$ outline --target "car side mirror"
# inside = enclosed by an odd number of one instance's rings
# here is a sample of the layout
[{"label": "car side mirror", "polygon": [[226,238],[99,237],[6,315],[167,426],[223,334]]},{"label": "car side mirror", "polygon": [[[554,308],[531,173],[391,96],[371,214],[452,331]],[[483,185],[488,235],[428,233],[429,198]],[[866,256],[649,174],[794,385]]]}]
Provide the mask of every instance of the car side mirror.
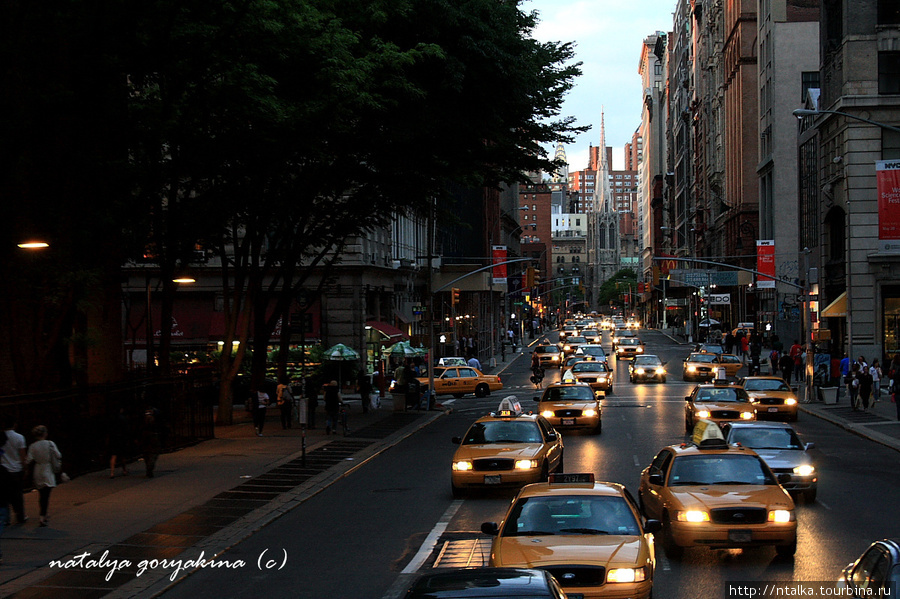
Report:
[{"label": "car side mirror", "polygon": [[461,437],[457,437],[459,436],[455,437],[452,437],[451,441],[455,444],[461,444]]},{"label": "car side mirror", "polygon": [[657,474],[650,474],[648,477],[648,482],[653,485],[661,486],[663,483],[663,478],[662,474],[655,473]]},{"label": "car side mirror", "polygon": [[691,398],[690,396],[685,396],[685,400],[686,402],[690,402]]},{"label": "car side mirror", "polygon": [[492,536],[497,536],[499,533],[499,528],[497,522],[484,522],[481,526],[481,530],[484,534]]},{"label": "car side mirror", "polygon": [[555,432],[551,432],[547,434],[548,441],[553,441],[557,440],[558,436],[559,435]]},{"label": "car side mirror", "polygon": [[783,485],[784,484],[790,483],[792,478],[791,474],[787,473],[782,473],[777,475],[777,479],[778,483]]},{"label": "car side mirror", "polygon": [[814,442],[810,442],[805,445],[805,450],[808,451],[815,448],[815,444]]},{"label": "car side mirror", "polygon": [[662,525],[661,521],[654,519],[648,519],[644,525],[644,533],[656,533],[662,530]]}]

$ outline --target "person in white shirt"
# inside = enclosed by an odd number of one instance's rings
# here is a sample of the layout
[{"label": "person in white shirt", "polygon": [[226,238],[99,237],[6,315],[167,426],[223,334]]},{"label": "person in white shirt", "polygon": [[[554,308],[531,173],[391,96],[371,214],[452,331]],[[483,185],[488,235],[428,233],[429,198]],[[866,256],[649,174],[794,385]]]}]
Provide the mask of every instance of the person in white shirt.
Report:
[{"label": "person in white shirt", "polygon": [[16,516],[17,523],[22,524],[28,519],[24,512],[23,487],[24,466],[26,462],[26,444],[24,436],[15,431],[16,419],[9,414],[3,417],[3,429],[6,433],[6,442],[2,447],[2,456],[0,456],[0,465],[6,470],[2,474],[7,477],[7,483],[9,491],[9,503],[11,510]]},{"label": "person in white shirt", "polygon": [[476,355],[471,355],[467,362],[468,366],[469,366],[476,369],[480,371],[482,370],[482,366],[480,362],[475,356]]}]

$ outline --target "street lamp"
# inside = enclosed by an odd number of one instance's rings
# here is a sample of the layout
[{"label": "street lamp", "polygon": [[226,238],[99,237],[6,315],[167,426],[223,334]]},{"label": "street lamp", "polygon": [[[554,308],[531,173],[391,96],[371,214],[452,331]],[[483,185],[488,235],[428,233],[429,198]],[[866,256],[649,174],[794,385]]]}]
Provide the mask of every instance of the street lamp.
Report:
[{"label": "street lamp", "polygon": [[882,123],[881,123],[852,114],[839,111],[811,109],[804,109],[795,109],[792,114],[799,119],[806,117],[817,116],[827,114],[842,116],[870,124],[885,129],[900,133],[900,128]]}]

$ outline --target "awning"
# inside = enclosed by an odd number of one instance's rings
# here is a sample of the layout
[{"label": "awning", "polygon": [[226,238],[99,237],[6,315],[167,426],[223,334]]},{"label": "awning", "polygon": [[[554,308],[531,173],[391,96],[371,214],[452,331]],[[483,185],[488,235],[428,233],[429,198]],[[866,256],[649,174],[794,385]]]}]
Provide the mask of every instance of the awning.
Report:
[{"label": "awning", "polygon": [[394,326],[380,321],[367,321],[366,326],[378,331],[393,341],[404,340],[408,340],[409,336],[401,330]]},{"label": "awning", "polygon": [[820,312],[820,317],[826,318],[833,317],[846,317],[847,309],[847,302],[846,291],[841,294],[832,302]]}]

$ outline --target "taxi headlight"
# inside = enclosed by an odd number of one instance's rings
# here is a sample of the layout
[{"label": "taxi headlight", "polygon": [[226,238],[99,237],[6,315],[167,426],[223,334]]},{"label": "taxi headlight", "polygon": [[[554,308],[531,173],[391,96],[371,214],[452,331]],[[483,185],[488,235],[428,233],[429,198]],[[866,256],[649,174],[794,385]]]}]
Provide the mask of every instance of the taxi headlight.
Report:
[{"label": "taxi headlight", "polygon": [[538,464],[537,460],[529,460],[517,460],[515,463],[515,469],[520,470],[524,470],[537,468]]},{"label": "taxi headlight", "polygon": [[656,374],[658,375],[662,375],[666,374],[666,370],[662,367],[658,367],[655,371]]},{"label": "taxi headlight", "polygon": [[470,461],[457,461],[452,464],[452,470],[457,471],[469,471],[473,469],[473,463]]},{"label": "taxi headlight", "polygon": [[768,521],[778,523],[785,523],[790,522],[794,520],[794,515],[793,511],[789,510],[770,510],[768,513]]},{"label": "taxi headlight", "polygon": [[812,475],[815,471],[815,467],[811,465],[801,465],[793,468],[793,473],[802,476],[808,476]]},{"label": "taxi headlight", "polygon": [[711,413],[707,410],[700,410],[696,413],[697,417],[702,419],[709,418],[710,414]]},{"label": "taxi headlight", "polygon": [[753,419],[754,415],[753,412],[741,412],[740,416],[742,420],[749,420]]},{"label": "taxi headlight", "polygon": [[597,413],[595,409],[589,408],[590,409],[585,409],[583,412],[583,416],[588,417],[593,417],[597,415]]},{"label": "taxi headlight", "polygon": [[710,521],[709,513],[705,511],[695,510],[688,510],[684,511],[679,511],[677,515],[677,520],[680,522],[691,522],[693,523],[706,522]]},{"label": "taxi headlight", "polygon": [[541,412],[541,415],[545,418],[550,418],[554,417],[554,412],[551,410],[545,410]]},{"label": "taxi headlight", "polygon": [[550,359],[553,361],[558,361],[559,359],[560,358],[556,355],[555,355]]},{"label": "taxi headlight", "polygon": [[636,368],[635,371],[636,374],[640,375],[644,375],[645,373],[645,372],[644,368]]},{"label": "taxi headlight", "polygon": [[564,349],[564,351],[570,350],[571,349],[569,345],[565,345],[563,349]]},{"label": "taxi headlight", "polygon": [[642,353],[643,351],[643,347],[638,346],[636,349],[637,354],[638,353]]},{"label": "taxi headlight", "polygon": [[690,372],[695,372],[697,371],[697,367],[692,365],[688,365],[690,366],[687,366],[687,371]]},{"label": "taxi headlight", "polygon": [[607,583],[626,583],[641,582],[646,580],[646,569],[642,567],[640,568],[616,568],[608,570],[607,575]]},{"label": "taxi headlight", "polygon": [[785,405],[795,405],[797,402],[798,401],[794,398],[787,398],[785,401]]}]

